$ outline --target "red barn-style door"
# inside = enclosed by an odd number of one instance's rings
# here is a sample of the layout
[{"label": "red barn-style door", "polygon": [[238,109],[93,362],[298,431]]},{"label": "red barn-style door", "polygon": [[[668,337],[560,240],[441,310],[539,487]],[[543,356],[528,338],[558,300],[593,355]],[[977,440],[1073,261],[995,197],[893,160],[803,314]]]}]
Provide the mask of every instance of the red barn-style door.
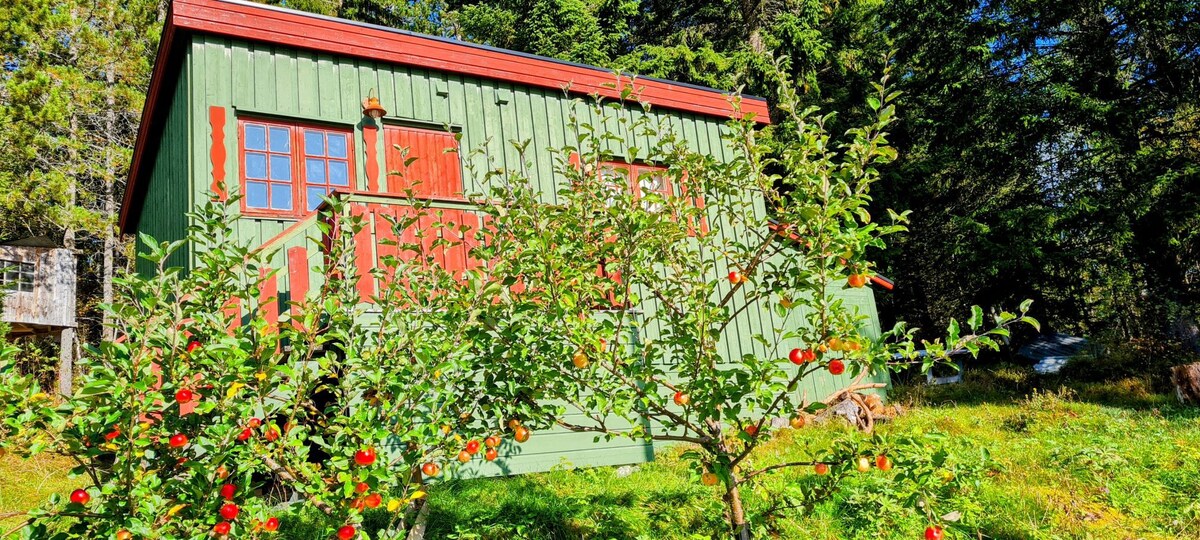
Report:
[{"label": "red barn-style door", "polygon": [[[392,125],[384,127],[384,135],[387,175],[384,184],[386,193],[402,194],[411,189],[416,198],[452,199],[460,200],[464,199],[460,161],[458,153],[458,143],[452,132]],[[401,151],[408,148],[407,155]]]}]

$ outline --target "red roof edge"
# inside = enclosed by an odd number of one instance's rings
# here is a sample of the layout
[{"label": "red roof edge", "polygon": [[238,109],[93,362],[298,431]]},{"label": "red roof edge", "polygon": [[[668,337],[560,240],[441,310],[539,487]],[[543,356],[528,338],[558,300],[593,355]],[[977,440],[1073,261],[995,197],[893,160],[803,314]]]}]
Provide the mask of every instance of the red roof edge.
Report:
[{"label": "red roof edge", "polygon": [[[175,46],[178,36],[185,32],[213,35],[329,53],[387,64],[406,65],[541,88],[566,89],[572,93],[618,98],[621,92],[612,71],[595,67],[345,20],[238,0],[174,0],[169,7],[138,134],[119,223],[121,232],[131,233],[141,202],[141,184],[158,147],[150,142],[154,130],[161,128],[168,110],[167,83],[174,83],[180,63],[172,60],[183,50]],[[640,100],[659,108],[725,118],[734,116],[734,95],[714,89],[650,78],[634,78],[633,82]],[[770,124],[767,102],[757,97],[739,96],[741,114],[759,123]]]}]

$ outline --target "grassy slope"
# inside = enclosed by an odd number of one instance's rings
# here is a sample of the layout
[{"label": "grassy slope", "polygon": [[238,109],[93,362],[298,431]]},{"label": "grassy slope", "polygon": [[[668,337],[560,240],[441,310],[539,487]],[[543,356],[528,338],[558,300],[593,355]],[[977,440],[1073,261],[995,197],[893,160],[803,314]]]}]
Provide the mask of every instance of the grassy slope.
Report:
[{"label": "grassy slope", "polygon": [[[978,459],[978,448],[989,448],[993,462],[984,469],[974,499],[950,503],[964,512],[971,525],[947,535],[951,538],[1053,539],[1058,538],[1200,538],[1200,410],[1176,408],[1165,396],[1149,394],[1141,381],[1077,386],[1075,391],[1036,394],[1022,399],[1006,383],[985,375],[985,380],[950,388],[906,390],[896,397],[921,404],[881,432],[894,434],[939,431],[950,435],[948,442],[965,460]],[[723,526],[716,488],[701,488],[673,451],[625,478],[617,478],[614,470],[562,471],[516,478],[465,482],[433,491],[430,538],[709,538]],[[854,480],[839,500],[816,508],[811,514],[781,512],[768,527],[780,538],[919,538],[924,523],[901,503],[880,495],[887,487],[876,471]],[[805,444],[821,445],[837,428],[807,428],[799,433],[788,430],[755,458],[764,463],[802,456]],[[782,487],[778,478],[748,502],[752,510],[761,511]],[[804,482],[807,471],[793,473]]]}]

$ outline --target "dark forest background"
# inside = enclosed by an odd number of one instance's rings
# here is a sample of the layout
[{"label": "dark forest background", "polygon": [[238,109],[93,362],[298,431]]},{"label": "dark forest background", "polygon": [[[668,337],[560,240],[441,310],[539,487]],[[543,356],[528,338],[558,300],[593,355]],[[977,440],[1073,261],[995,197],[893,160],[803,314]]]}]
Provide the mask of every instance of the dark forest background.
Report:
[{"label": "dark forest background", "polygon": [[[1194,347],[1200,299],[1200,1],[975,0],[495,0],[289,0],[289,7],[766,97],[776,97],[769,65],[781,58],[810,105],[838,113],[833,124],[854,125],[866,112],[866,94],[890,62],[900,118],[891,138],[900,155],[875,188],[875,216],[888,208],[913,210],[911,231],[872,257],[897,288],[877,295],[886,324],[899,319],[924,328],[941,328],[967,305],[1010,306],[1033,297],[1036,317],[1052,330],[1122,341],[1171,342]],[[111,277],[129,267],[133,242],[115,234],[114,223],[166,4],[158,0],[12,0],[0,6],[0,240],[45,235],[79,252],[81,340],[94,341],[103,333],[96,304],[111,297]],[[25,344],[49,352],[53,343]]]}]

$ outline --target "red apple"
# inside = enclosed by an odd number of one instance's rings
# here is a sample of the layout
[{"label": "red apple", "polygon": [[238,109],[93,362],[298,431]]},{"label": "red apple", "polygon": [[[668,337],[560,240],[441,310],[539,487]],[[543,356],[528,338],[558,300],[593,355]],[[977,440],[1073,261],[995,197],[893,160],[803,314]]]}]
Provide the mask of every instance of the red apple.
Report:
[{"label": "red apple", "polygon": [[235,485],[231,484],[226,484],[221,487],[220,492],[221,497],[226,500],[232,500],[235,494],[237,489]]},{"label": "red apple", "polygon": [[245,428],[237,437],[238,442],[244,442],[251,438],[254,432],[249,428]]},{"label": "red apple", "polygon": [[193,340],[187,345],[186,349],[188,353],[192,353],[196,350],[200,348],[201,346],[200,342]]},{"label": "red apple", "polygon": [[367,496],[364,502],[365,506],[372,509],[379,507],[382,503],[382,497],[379,493],[375,493]]},{"label": "red apple", "polygon": [[752,437],[758,433],[758,426],[755,424],[749,424],[744,427],[744,432]]},{"label": "red apple", "polygon": [[681,406],[687,406],[690,402],[690,396],[678,390],[674,395],[673,400],[676,405]]},{"label": "red apple", "polygon": [[814,465],[814,471],[819,475],[825,475],[829,473],[829,466],[824,463],[818,463]]},{"label": "red apple", "polygon": [[232,520],[236,519],[240,511],[239,507],[233,503],[225,503],[220,507],[219,512],[221,517],[227,520]]},{"label": "red apple", "polygon": [[737,271],[731,271],[728,275],[728,279],[732,284],[736,284],[742,281],[743,279],[742,275]]},{"label": "red apple", "polygon": [[355,491],[358,493],[365,493],[369,491],[370,487],[367,483],[363,482],[359,482],[355,487]]},{"label": "red apple", "polygon": [[490,436],[485,439],[484,443],[487,448],[495,448],[499,446],[501,442],[500,438],[496,436]]},{"label": "red apple", "polygon": [[248,427],[251,429],[256,429],[260,427],[262,423],[261,419],[257,418],[251,418],[248,422]]},{"label": "red apple", "polygon": [[866,281],[866,276],[862,274],[852,274],[847,280],[850,287],[856,288],[860,288],[865,285]]},{"label": "red apple", "polygon": [[106,441],[112,441],[120,436],[120,430],[115,428],[113,430],[105,434],[104,437]]},{"label": "red apple", "polygon": [[433,477],[437,476],[440,472],[440,467],[436,463],[430,462],[426,462],[422,467],[422,472],[425,476],[429,477]]},{"label": "red apple", "polygon": [[220,465],[216,470],[216,475],[218,479],[226,479],[229,475],[228,469],[224,465]]},{"label": "red apple", "polygon": [[466,463],[470,461],[472,457],[470,453],[465,450],[459,452],[457,456],[457,460],[462,463]]},{"label": "red apple", "polygon": [[269,426],[264,435],[265,439],[269,442],[274,442],[280,437],[280,433],[278,429],[273,426]]},{"label": "red apple", "polygon": [[116,540],[132,540],[132,534],[127,530],[121,529],[123,530],[118,531],[116,535]]},{"label": "red apple", "polygon": [[716,485],[719,479],[716,475],[710,472],[706,472],[701,475],[701,483],[706,486],[711,486]]},{"label": "red apple", "polygon": [[478,440],[471,440],[467,442],[465,449],[469,454],[473,455],[479,452],[481,446]]},{"label": "red apple", "polygon": [[485,459],[488,461],[494,461],[498,457],[498,453],[495,448],[488,448],[485,453]]},{"label": "red apple", "polygon": [[338,529],[337,533],[337,537],[341,540],[351,540],[357,535],[357,531],[355,527],[351,525],[345,525]]},{"label": "red apple", "polygon": [[193,393],[187,389],[180,389],[175,394],[175,398],[176,402],[180,404],[184,404],[188,403],[192,401],[194,397]]},{"label": "red apple", "polygon": [[927,527],[924,534],[924,538],[927,540],[942,540],[943,536],[943,527],[935,525]]},{"label": "red apple", "polygon": [[366,448],[357,451],[354,455],[354,460],[357,465],[365,467],[373,464],[376,460],[376,451],[372,448]]},{"label": "red apple", "polygon": [[276,517],[272,517],[267,519],[263,526],[263,529],[268,532],[274,532],[278,530],[280,524],[280,520]]},{"label": "red apple", "polygon": [[805,349],[803,354],[803,358],[805,362],[811,362],[816,360],[816,352],[812,349]]},{"label": "red apple", "polygon": [[176,434],[170,437],[168,443],[171,448],[182,448],[188,444],[188,438],[186,435],[179,433],[181,434]]},{"label": "red apple", "polygon": [[802,365],[805,361],[805,351],[799,348],[795,348],[790,351],[788,358],[790,362],[796,365]]},{"label": "red apple", "polygon": [[75,504],[84,505],[88,504],[91,498],[90,494],[86,491],[82,489],[75,489],[70,495],[70,502]]},{"label": "red apple", "polygon": [[523,443],[529,440],[531,434],[529,430],[523,426],[518,426],[514,433],[514,439],[519,443]]},{"label": "red apple", "polygon": [[891,459],[885,455],[881,455],[876,457],[876,467],[882,471],[890,471],[893,467],[893,463]]},{"label": "red apple", "polygon": [[834,375],[839,375],[845,372],[845,366],[843,362],[839,360],[833,360],[829,362],[828,368],[829,372]]},{"label": "red apple", "polygon": [[226,522],[220,522],[213,527],[213,532],[219,536],[223,536],[229,534],[231,527],[230,523]]}]

